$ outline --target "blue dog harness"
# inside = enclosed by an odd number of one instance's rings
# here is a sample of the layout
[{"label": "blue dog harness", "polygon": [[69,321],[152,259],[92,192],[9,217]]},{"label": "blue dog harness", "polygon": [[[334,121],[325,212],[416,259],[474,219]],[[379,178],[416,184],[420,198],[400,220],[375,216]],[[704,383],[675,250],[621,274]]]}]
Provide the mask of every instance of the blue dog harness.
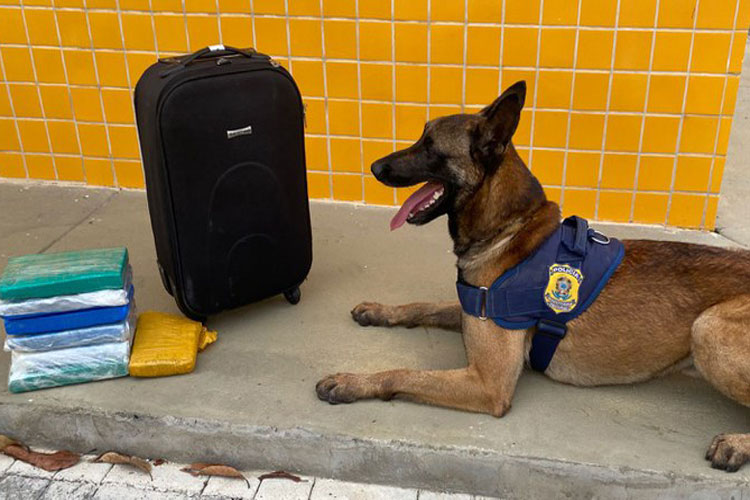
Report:
[{"label": "blue dog harness", "polygon": [[580,315],[593,303],[621,262],[624,256],[624,246],[618,239],[606,237],[589,228],[586,220],[573,216],[564,220],[557,230],[532,254],[519,264],[502,274],[489,288],[477,287],[458,281],[457,286],[459,300],[465,313],[484,319],[491,318],[496,324],[509,329],[525,329],[536,326],[530,353],[530,362],[533,369],[541,372],[545,371],[552,359],[559,343],[567,333],[566,323]]}]

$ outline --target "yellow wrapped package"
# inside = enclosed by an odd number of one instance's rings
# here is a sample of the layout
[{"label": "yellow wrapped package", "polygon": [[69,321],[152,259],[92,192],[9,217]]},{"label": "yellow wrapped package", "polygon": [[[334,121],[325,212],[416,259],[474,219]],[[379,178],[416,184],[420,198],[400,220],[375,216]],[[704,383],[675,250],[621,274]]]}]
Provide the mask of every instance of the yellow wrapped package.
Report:
[{"label": "yellow wrapped package", "polygon": [[201,323],[178,316],[159,312],[148,311],[141,314],[138,319],[135,337],[129,365],[129,372],[131,376],[140,377],[153,377],[183,374],[192,372],[195,366],[197,352],[217,340],[217,332],[206,329]]}]

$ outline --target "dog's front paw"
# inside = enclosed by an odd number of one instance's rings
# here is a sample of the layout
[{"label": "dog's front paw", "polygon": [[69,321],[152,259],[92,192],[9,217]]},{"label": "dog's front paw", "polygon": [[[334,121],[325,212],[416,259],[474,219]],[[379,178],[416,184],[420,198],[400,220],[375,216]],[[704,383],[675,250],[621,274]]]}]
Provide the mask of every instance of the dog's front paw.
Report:
[{"label": "dog's front paw", "polygon": [[343,373],[326,376],[316,384],[316,391],[318,398],[331,404],[350,403],[355,401],[363,396],[361,388],[356,375]]},{"label": "dog's front paw", "polygon": [[706,459],[710,461],[713,468],[723,470],[727,472],[735,472],[739,470],[742,465],[750,460],[750,434],[719,434],[713,440],[706,454]]},{"label": "dog's front paw", "polygon": [[352,309],[351,314],[353,319],[361,326],[390,326],[387,315],[386,310],[388,306],[382,304],[370,302],[362,302]]}]

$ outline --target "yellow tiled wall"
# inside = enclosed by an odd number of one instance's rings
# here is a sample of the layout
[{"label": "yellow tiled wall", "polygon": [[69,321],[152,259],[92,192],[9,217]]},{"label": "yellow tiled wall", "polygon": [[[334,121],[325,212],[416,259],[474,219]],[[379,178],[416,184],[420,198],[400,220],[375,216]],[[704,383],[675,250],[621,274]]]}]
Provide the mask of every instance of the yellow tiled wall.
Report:
[{"label": "yellow tiled wall", "polygon": [[302,91],[308,110],[306,143],[311,197],[395,205],[409,193],[380,186],[369,173],[370,162],[417,139],[427,119],[464,111],[472,113],[491,101],[502,89],[522,78],[528,82],[527,106],[514,142],[551,197],[561,202],[565,212],[598,219],[713,228],[750,14],[749,0],[113,0],[0,0],[0,177],[45,179],[140,188],[144,184],[130,95],[141,72],[158,57],[191,51],[216,42],[237,46],[256,46],[291,70]]}]

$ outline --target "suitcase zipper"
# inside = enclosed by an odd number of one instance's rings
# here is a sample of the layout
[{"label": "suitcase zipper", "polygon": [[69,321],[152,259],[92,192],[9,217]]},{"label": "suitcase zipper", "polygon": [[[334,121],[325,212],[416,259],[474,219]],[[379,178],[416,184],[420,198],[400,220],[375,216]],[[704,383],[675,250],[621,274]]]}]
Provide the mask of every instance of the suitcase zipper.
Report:
[{"label": "suitcase zipper", "polygon": [[190,69],[200,69],[209,66],[221,66],[227,64],[231,64],[233,60],[243,61],[268,61],[272,67],[276,68],[280,65],[270,57],[263,54],[253,53],[251,57],[242,58],[234,54],[214,57],[208,57],[197,59],[186,64],[182,61],[176,59],[158,60],[162,63],[172,65],[172,66],[161,71],[159,75],[162,79],[182,71]]}]

